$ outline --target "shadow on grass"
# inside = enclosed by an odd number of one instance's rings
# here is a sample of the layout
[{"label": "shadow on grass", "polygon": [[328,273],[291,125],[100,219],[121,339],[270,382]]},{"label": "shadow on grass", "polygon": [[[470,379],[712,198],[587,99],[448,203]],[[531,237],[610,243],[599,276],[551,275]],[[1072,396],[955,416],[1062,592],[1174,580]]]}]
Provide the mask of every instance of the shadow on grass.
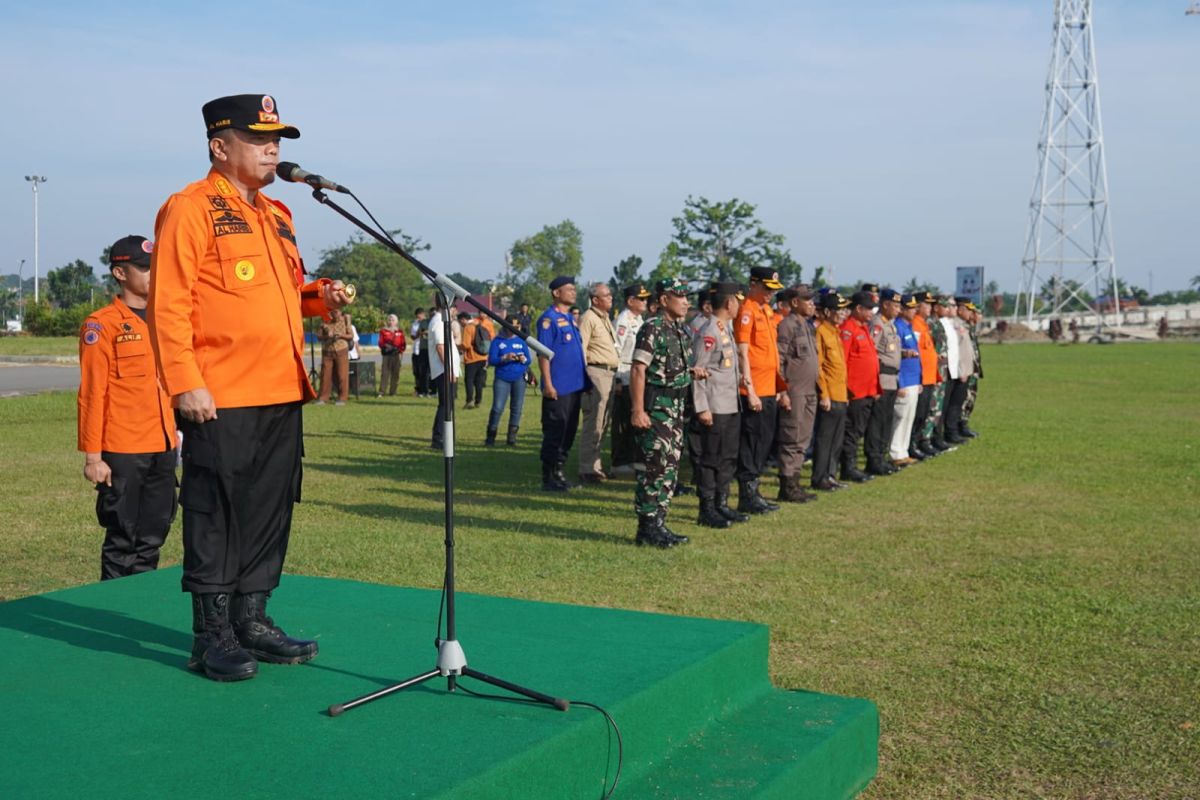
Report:
[{"label": "shadow on grass", "polygon": [[102,652],[108,652],[184,669],[186,658],[191,651],[192,637],[189,633],[131,617],[125,613],[76,605],[41,596],[34,596],[0,605],[0,626],[34,636],[57,640],[76,647]]}]

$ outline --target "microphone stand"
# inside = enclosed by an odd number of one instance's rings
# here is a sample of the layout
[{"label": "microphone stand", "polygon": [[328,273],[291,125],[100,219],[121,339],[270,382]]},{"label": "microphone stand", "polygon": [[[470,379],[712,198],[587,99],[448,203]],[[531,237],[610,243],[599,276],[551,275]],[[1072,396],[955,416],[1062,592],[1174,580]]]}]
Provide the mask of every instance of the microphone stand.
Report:
[{"label": "microphone stand", "polygon": [[[448,691],[455,692],[459,677],[470,677],[564,711],[568,710],[569,702],[478,671],[468,666],[463,648],[456,638],[454,534],[454,401],[451,393],[454,383],[452,379],[454,361],[451,312],[454,298],[463,300],[507,330],[520,337],[518,329],[472,298],[466,290],[451,279],[437,273],[391,240],[373,229],[330,199],[319,187],[311,193],[317,201],[331,208],[386,247],[414,265],[437,289],[441,299],[443,339],[445,349],[444,368],[441,378],[443,417],[445,560],[444,589],[445,595],[446,639],[434,639],[438,654],[435,668],[415,675],[405,680],[346,702],[332,705],[327,709],[330,716],[338,716],[346,711],[440,676],[446,678]],[[531,334],[523,339],[535,351],[549,358],[553,354]]]}]

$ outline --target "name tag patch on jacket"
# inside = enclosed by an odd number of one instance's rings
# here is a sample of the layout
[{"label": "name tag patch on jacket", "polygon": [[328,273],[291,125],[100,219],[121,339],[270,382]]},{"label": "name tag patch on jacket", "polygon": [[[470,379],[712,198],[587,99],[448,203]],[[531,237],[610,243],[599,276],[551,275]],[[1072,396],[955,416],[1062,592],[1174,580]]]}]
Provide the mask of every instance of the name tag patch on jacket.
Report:
[{"label": "name tag patch on jacket", "polygon": [[252,228],[243,217],[230,210],[209,211],[212,218],[214,235],[218,237],[233,234],[252,234]]},{"label": "name tag patch on jacket", "polygon": [[121,343],[133,341],[140,341],[144,338],[141,333],[123,333],[114,338],[116,343]]}]

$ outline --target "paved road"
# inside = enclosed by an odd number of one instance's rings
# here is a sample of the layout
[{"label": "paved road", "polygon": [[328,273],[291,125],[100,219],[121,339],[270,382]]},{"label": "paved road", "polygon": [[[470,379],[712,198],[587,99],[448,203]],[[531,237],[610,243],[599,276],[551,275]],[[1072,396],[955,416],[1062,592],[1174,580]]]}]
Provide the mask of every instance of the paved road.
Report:
[{"label": "paved road", "polygon": [[62,365],[42,364],[23,364],[17,365],[0,363],[0,397],[35,393],[48,390],[75,390],[79,387],[80,375],[79,366],[75,364]]}]

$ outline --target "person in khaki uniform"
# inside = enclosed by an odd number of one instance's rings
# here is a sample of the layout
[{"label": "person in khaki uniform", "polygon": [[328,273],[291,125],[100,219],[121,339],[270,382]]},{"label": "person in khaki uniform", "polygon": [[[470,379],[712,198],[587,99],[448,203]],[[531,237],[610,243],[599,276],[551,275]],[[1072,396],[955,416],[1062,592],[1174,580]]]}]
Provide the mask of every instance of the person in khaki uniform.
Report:
[{"label": "person in khaki uniform", "polygon": [[816,499],[816,495],[801,488],[799,482],[806,451],[811,440],[818,404],[818,359],[815,328],[812,322],[816,309],[813,290],[805,284],[792,289],[789,298],[789,314],[777,325],[777,343],[780,355],[780,366],[791,402],[791,408],[779,414],[777,437],[780,486],[778,497],[780,501],[804,503]]},{"label": "person in khaki uniform", "polygon": [[176,427],[169,397],[160,385],[145,320],[153,244],[142,236],[126,236],[110,247],[110,271],[122,289],[111,304],[89,315],[81,327],[79,352],[81,379],[78,395],[78,448],[85,453],[84,476],[96,486],[96,517],[106,531],[101,551],[101,581],[154,570],[176,510]]},{"label": "person in khaki uniform", "polygon": [[330,314],[330,320],[321,324],[318,336],[322,346],[322,363],[320,383],[320,395],[317,404],[325,404],[330,398],[333,384],[336,379],[338,386],[338,394],[337,405],[345,405],[348,398],[349,382],[349,356],[350,342],[353,337],[348,319],[338,310],[332,310]]},{"label": "person in khaki uniform", "polygon": [[600,483],[608,479],[602,465],[601,450],[612,415],[614,381],[620,362],[617,346],[617,336],[610,317],[613,304],[613,294],[607,283],[599,282],[591,285],[589,291],[590,305],[587,311],[582,313],[578,325],[588,376],[593,387],[584,393],[581,402],[583,418],[579,440],[579,479],[581,483]]}]

